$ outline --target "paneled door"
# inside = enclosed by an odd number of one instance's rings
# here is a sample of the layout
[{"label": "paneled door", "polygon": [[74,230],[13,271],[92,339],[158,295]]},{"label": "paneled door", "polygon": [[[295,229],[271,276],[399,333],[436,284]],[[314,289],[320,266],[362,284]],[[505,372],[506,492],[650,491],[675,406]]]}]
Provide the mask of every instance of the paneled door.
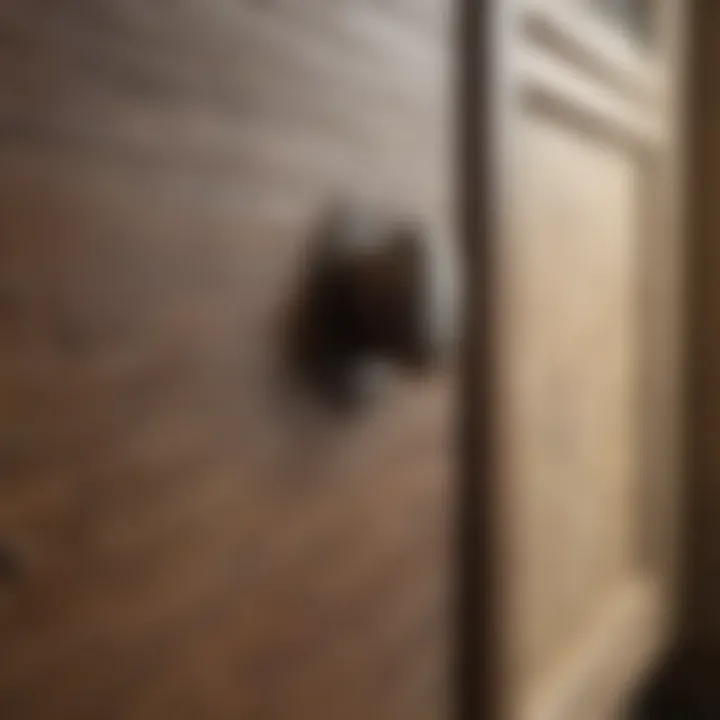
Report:
[{"label": "paneled door", "polygon": [[494,116],[487,122],[485,186],[492,200],[481,204],[487,221],[486,249],[491,362],[492,478],[483,484],[494,509],[493,575],[498,591],[487,620],[497,629],[486,635],[497,653],[499,681],[491,686],[499,716],[516,720],[594,720],[620,717],[630,689],[651,666],[672,630],[678,419],[680,260],[678,232],[680,148],[678,144],[681,3],[595,0],[497,1],[482,27],[487,36],[485,87]]}]

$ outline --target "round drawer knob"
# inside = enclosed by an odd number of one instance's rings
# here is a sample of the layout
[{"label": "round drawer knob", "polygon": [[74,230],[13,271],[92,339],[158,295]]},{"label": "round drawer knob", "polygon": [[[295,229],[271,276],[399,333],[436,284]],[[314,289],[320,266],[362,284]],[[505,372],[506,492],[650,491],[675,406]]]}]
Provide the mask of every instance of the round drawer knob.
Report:
[{"label": "round drawer knob", "polygon": [[457,339],[459,299],[457,270],[451,246],[437,241],[417,220],[364,209],[346,207],[334,211],[323,222],[308,257],[307,273],[300,302],[301,310],[297,348],[303,371],[326,396],[344,405],[354,405],[378,390],[381,378],[386,378],[393,368],[414,371],[427,371],[437,367],[450,355]]}]

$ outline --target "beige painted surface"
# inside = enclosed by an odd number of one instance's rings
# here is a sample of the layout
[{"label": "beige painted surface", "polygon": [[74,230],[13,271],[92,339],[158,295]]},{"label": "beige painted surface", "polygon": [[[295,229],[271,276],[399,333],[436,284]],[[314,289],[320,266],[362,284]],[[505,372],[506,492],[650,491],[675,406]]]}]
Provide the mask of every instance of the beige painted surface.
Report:
[{"label": "beige painted surface", "polygon": [[521,720],[614,720],[635,683],[658,656],[672,629],[674,598],[669,566],[675,542],[670,518],[676,515],[674,444],[677,438],[677,410],[674,399],[675,319],[666,309],[677,304],[679,291],[670,272],[676,237],[668,192],[675,179],[675,126],[669,110],[672,57],[658,37],[658,51],[652,56],[577,2],[516,2],[504,17],[506,63],[501,65],[499,136],[502,140],[501,238],[499,246],[500,455],[505,648],[506,717]]}]

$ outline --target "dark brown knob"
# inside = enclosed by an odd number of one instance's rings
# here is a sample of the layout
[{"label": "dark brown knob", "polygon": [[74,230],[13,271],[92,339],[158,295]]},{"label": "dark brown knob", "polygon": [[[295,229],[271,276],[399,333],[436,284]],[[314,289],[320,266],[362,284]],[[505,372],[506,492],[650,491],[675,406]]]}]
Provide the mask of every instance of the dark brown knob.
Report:
[{"label": "dark brown knob", "polygon": [[458,301],[457,275],[450,250],[433,239],[419,221],[368,210],[343,208],[326,217],[308,259],[308,274],[301,303],[304,310],[299,342],[302,369],[326,395],[343,404],[353,405],[376,390],[378,374],[394,367],[420,371],[434,368],[451,350],[456,338]]}]

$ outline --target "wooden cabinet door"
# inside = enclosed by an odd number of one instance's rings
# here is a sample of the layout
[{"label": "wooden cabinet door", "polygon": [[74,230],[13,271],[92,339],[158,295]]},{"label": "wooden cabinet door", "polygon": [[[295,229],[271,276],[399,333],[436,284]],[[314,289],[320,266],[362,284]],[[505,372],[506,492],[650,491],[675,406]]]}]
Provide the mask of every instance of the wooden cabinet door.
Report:
[{"label": "wooden cabinet door", "polygon": [[398,377],[367,413],[342,418],[287,386],[282,354],[282,327],[305,261],[309,232],[330,200],[368,196],[420,218],[439,242],[451,242],[450,133],[451,4],[445,0],[275,0],[264,2],[245,0],[11,0],[0,5],[0,714],[3,720],[443,720],[450,716],[452,372],[422,381]]},{"label": "wooden cabinet door", "polygon": [[490,132],[492,167],[492,304],[494,313],[496,458],[497,562],[499,587],[497,648],[502,675],[500,704],[503,717],[527,720],[588,720],[619,717],[629,689],[653,661],[672,629],[678,352],[679,250],[676,228],[678,188],[677,82],[682,3],[525,1],[497,2],[488,28],[494,47],[489,77],[492,105],[496,112]]}]

